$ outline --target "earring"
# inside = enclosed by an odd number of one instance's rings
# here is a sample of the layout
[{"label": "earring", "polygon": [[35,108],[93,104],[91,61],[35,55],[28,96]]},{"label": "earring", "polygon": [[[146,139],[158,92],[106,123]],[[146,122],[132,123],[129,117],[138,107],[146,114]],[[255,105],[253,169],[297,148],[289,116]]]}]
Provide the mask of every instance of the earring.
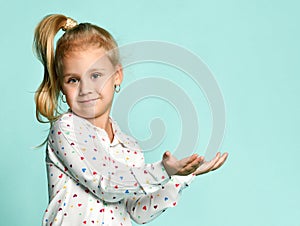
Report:
[{"label": "earring", "polygon": [[120,85],[114,85],[115,92],[118,93],[119,93],[121,88]]},{"label": "earring", "polygon": [[63,94],[61,97],[61,99],[63,103],[67,103],[66,98],[67,97]]}]

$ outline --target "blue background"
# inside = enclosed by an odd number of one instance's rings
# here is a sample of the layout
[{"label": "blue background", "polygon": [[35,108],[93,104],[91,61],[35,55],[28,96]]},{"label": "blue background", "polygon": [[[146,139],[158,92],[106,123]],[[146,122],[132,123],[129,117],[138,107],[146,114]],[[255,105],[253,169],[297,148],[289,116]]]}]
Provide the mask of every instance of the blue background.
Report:
[{"label": "blue background", "polygon": [[[42,66],[33,55],[32,44],[34,28],[45,15],[52,13],[61,13],[74,18],[80,22],[92,22],[109,30],[121,45],[135,41],[150,40],[160,40],[177,44],[197,54],[211,69],[222,91],[225,100],[227,119],[226,133],[220,151],[227,151],[231,154],[222,169],[199,177],[184,193],[178,206],[167,211],[148,225],[175,225],[192,224],[206,226],[293,226],[300,225],[299,166],[300,150],[299,127],[299,94],[299,61],[300,57],[299,2],[290,0],[282,1],[277,0],[243,1],[234,0],[224,1],[188,1],[182,2],[153,0],[149,1],[102,1],[98,0],[82,1],[43,1],[39,0],[25,1],[1,1],[0,15],[1,21],[0,50],[1,92],[1,168],[0,173],[1,187],[0,224],[16,226],[23,225],[40,225],[43,213],[47,205],[47,184],[44,160],[44,148],[35,151],[32,147],[42,142],[47,134],[48,125],[39,124],[35,118],[34,93],[42,78]],[[134,120],[141,123],[139,128],[133,123],[133,135],[143,137],[144,109],[143,105],[138,105],[133,111],[135,116]],[[170,128],[167,132],[169,138],[164,145],[172,150],[174,143],[170,137],[178,137],[178,132]],[[180,84],[184,87],[191,87],[189,91],[192,99],[197,97],[196,88],[183,79]],[[147,160],[151,161],[159,159],[163,150],[146,154]],[[202,122],[203,137],[208,136],[209,122]],[[162,115],[174,114],[171,108],[165,106]],[[124,87],[132,81],[129,74],[125,74]],[[156,109],[156,99],[146,103]],[[165,117],[166,124],[172,126],[171,118]],[[154,71],[154,76],[160,76],[159,71]],[[159,114],[159,110],[153,110],[153,114]],[[138,78],[138,67],[134,75]],[[149,72],[140,76],[150,76]]]}]

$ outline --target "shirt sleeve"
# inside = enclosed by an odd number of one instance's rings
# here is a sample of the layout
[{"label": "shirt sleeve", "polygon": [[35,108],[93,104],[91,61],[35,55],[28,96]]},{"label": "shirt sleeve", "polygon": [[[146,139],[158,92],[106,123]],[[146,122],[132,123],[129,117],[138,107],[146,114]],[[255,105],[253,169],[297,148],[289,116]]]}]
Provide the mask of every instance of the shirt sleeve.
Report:
[{"label": "shirt sleeve", "polygon": [[48,143],[48,155],[53,163],[69,176],[87,188],[99,198],[109,202],[116,202],[128,196],[136,194],[147,194],[155,191],[161,188],[169,179],[169,177],[163,166],[162,162],[158,162],[151,164],[143,164],[138,167],[132,167],[114,159],[110,155],[106,147],[102,145],[99,136],[82,124],[74,119],[68,119],[73,115],[65,115],[52,125],[49,136]]},{"label": "shirt sleeve", "polygon": [[184,188],[188,187],[193,180],[195,176],[193,173],[187,176],[172,176],[171,180],[162,187],[162,188],[151,194],[143,195],[139,195],[126,198],[126,206],[127,210],[130,215],[131,219],[133,219],[136,223],[140,224],[144,224],[149,222],[156,218],[168,208],[176,206],[179,200],[181,193]]}]

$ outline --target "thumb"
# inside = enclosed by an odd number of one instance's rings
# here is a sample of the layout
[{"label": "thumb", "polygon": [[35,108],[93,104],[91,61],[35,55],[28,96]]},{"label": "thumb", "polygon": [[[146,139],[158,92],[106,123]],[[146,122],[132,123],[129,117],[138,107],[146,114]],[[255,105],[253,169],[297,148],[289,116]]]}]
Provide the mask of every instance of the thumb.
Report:
[{"label": "thumb", "polygon": [[171,155],[169,151],[166,151],[163,155],[163,160],[166,160],[171,157],[169,156]]}]

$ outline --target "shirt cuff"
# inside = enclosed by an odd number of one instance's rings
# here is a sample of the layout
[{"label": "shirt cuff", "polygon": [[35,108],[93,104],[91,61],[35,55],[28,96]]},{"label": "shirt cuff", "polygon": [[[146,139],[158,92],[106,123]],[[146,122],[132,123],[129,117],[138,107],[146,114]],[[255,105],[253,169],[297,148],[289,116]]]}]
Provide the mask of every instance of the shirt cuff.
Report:
[{"label": "shirt cuff", "polygon": [[175,175],[171,177],[175,180],[175,181],[181,185],[181,190],[189,186],[195,178],[196,177],[195,174],[190,174],[186,176],[181,176]]},{"label": "shirt cuff", "polygon": [[142,188],[146,194],[154,192],[161,188],[161,186],[168,182],[170,178],[161,161],[158,162],[150,164],[146,164],[144,170],[141,169],[143,168],[138,168],[132,167],[132,171],[137,181]]}]

